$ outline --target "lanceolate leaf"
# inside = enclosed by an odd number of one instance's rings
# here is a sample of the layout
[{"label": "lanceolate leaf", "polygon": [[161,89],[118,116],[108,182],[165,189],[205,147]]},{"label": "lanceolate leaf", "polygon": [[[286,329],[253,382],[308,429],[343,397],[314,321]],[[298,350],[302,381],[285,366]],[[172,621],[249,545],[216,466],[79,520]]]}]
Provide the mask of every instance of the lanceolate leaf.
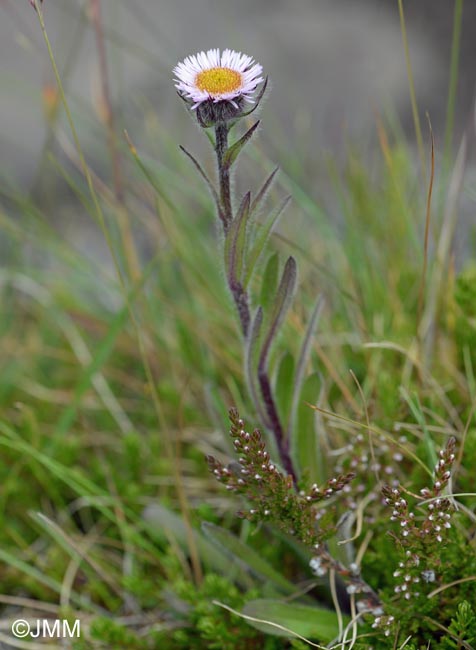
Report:
[{"label": "lanceolate leaf", "polygon": [[192,154],[180,144],[179,147],[189,158],[192,162],[207,185],[211,193],[217,208],[220,218],[223,220],[221,207],[218,195],[213,184],[205,172],[200,164]]},{"label": "lanceolate leaf", "polygon": [[278,253],[273,253],[270,257],[267,263],[263,274],[261,288],[259,303],[263,308],[264,311],[266,311],[276,292],[278,282],[279,264],[279,257]]},{"label": "lanceolate leaf", "polygon": [[320,295],[317,300],[303,341],[294,379],[293,398],[288,427],[288,435],[291,436],[294,428],[296,413],[298,406],[302,385],[312,346],[312,342],[322,309],[323,305],[323,300]]},{"label": "lanceolate leaf", "polygon": [[225,243],[225,261],[226,269],[230,279],[231,284],[241,280],[243,268],[244,254],[248,219],[250,212],[250,203],[251,197],[250,192],[246,192],[235,217],[226,236]]},{"label": "lanceolate leaf", "polygon": [[223,164],[226,169],[230,169],[232,165],[238,156],[245,144],[249,141],[253,134],[256,130],[260,122],[259,119],[239,140],[229,147],[224,156],[223,160]]},{"label": "lanceolate leaf", "polygon": [[300,392],[296,415],[296,423],[292,431],[291,444],[291,451],[299,469],[299,473],[301,477],[305,476],[310,482],[319,484],[325,481],[324,459],[322,454],[316,429],[316,411],[308,405],[317,403],[322,383],[319,374],[315,373],[307,377]]},{"label": "lanceolate leaf", "polygon": [[254,405],[257,410],[260,419],[263,424],[268,427],[270,426],[269,419],[263,410],[255,381],[255,363],[259,338],[263,319],[263,311],[260,306],[256,312],[247,338],[245,352],[245,372],[248,388],[253,400]]},{"label": "lanceolate leaf", "polygon": [[294,359],[290,352],[286,352],[281,359],[278,368],[276,379],[274,394],[280,417],[281,422],[287,422],[292,400],[292,393],[291,388],[293,383],[294,369]]},{"label": "lanceolate leaf", "polygon": [[[195,530],[188,530],[186,525],[182,517],[158,503],[154,503],[147,506],[144,511],[143,518],[151,528],[155,529],[158,536],[167,540],[173,539],[180,547],[187,551],[191,537],[196,546],[203,564],[213,571],[223,575],[229,575],[230,565],[228,556],[203,536],[202,532]],[[238,581],[244,586],[250,587],[250,581],[249,577],[241,572],[239,575]]]},{"label": "lanceolate leaf", "polygon": [[291,197],[286,197],[278,209],[271,214],[267,221],[263,224],[258,232],[250,252],[248,256],[246,265],[247,269],[245,275],[243,283],[245,290],[252,276],[256,264],[263,253],[268,239],[279,218],[290,201]]},{"label": "lanceolate leaf", "polygon": [[287,261],[282,276],[281,282],[278,288],[268,331],[261,350],[258,369],[259,374],[265,371],[269,352],[272,342],[275,337],[291,303],[297,279],[297,267],[295,259],[291,256]]},{"label": "lanceolate leaf", "polygon": [[[318,606],[310,606],[292,603],[287,603],[269,599],[258,599],[246,603],[242,610],[243,615],[251,617],[247,621],[250,625],[259,630],[271,635],[289,637],[298,636],[324,643],[328,643],[337,637],[339,633],[339,625],[337,613]],[[347,625],[350,619],[344,615],[342,624]],[[260,621],[268,621],[271,625],[264,622],[254,621],[250,619],[260,619]]]},{"label": "lanceolate leaf", "polygon": [[250,214],[254,214],[255,211],[259,208],[260,204],[265,197],[272,183],[275,176],[279,169],[280,168],[276,167],[266,180],[257,194],[252,203],[250,209]]},{"label": "lanceolate leaf", "polygon": [[270,582],[282,592],[289,594],[296,592],[296,587],[264,560],[261,555],[243,542],[229,531],[225,529],[205,521],[202,525],[202,530],[205,536],[218,546],[221,551],[225,551],[230,557],[230,559],[238,561],[244,568],[249,570],[259,578]]}]

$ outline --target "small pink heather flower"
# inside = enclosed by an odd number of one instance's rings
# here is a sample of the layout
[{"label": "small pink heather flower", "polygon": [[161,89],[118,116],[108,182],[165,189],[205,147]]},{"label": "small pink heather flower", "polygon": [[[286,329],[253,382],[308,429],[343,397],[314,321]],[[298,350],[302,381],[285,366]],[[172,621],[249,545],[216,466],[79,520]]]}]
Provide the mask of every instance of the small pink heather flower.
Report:
[{"label": "small pink heather flower", "polygon": [[208,101],[218,102],[223,101],[229,102],[238,109],[238,100],[243,99],[253,104],[252,94],[260,83],[264,81],[262,75],[262,66],[246,55],[226,48],[220,56],[220,49],[211,49],[188,57],[174,68],[176,87],[182,97],[193,104],[192,109],[196,109],[201,103]]}]

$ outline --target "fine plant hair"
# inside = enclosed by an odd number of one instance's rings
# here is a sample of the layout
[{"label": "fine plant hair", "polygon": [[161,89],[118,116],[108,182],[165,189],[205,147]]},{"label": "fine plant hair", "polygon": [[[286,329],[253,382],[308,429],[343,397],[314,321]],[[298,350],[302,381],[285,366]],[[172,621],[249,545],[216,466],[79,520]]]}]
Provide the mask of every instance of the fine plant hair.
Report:
[{"label": "fine plant hair", "polygon": [[266,78],[252,108],[245,112],[242,101],[237,103],[236,108],[226,101],[218,102],[206,101],[196,109],[197,122],[205,129],[214,129],[213,145],[217,163],[218,189],[207,175],[200,163],[185,147],[181,146],[182,151],[188,156],[209,188],[214,201],[217,217],[221,223],[224,237],[223,242],[226,280],[235,305],[244,342],[246,375],[250,396],[264,426],[272,432],[282,466],[292,478],[293,482],[297,483],[297,472],[291,456],[286,428],[280,416],[269,372],[269,355],[282,323],[291,305],[297,282],[297,267],[295,259],[290,255],[286,261],[270,312],[265,316],[263,306],[257,305],[253,314],[250,293],[250,283],[274,227],[289,201],[288,196],[276,210],[271,213],[263,224],[258,224],[255,218],[278,171],[272,171],[253,198],[250,190],[237,203],[232,195],[231,178],[236,161],[246,144],[250,141],[260,124],[259,119],[232,144],[228,144],[230,133],[240,120],[250,115],[258,108],[267,88]]},{"label": "fine plant hair", "polygon": [[[234,301],[243,336],[250,393],[259,416],[273,435],[282,469],[272,462],[259,428],[247,433],[237,410],[233,408],[229,413],[234,448],[239,455],[238,468],[226,467],[212,456],[208,456],[209,467],[217,479],[230,490],[243,496],[252,507],[239,514],[245,518],[274,524],[307,546],[312,555],[310,565],[315,575],[322,577],[330,571],[336,573],[346,581],[348,594],[362,594],[366,597],[360,606],[370,611],[381,611],[381,603],[376,593],[360,576],[359,567],[353,562],[349,568],[330,554],[326,541],[337,531],[336,508],[325,508],[325,501],[347,493],[356,473],[350,472],[331,477],[322,487],[314,483],[305,489],[292,460],[289,447],[289,438],[281,421],[268,370],[268,360],[271,348],[292,301],[297,281],[297,266],[293,257],[288,257],[271,307],[267,330],[262,337],[264,311],[261,305],[256,306],[253,315],[249,283],[273,227],[290,198],[282,203],[277,213],[273,213],[261,228],[265,234],[263,238],[254,218],[276,174],[276,170],[267,178],[254,199],[249,191],[236,203],[232,194],[230,177],[234,163],[257,129],[258,120],[232,144],[228,143],[229,134],[235,125],[258,108],[267,87],[266,78],[251,110],[244,111],[242,101],[235,106],[226,101],[205,101],[196,108],[196,118],[202,129],[214,128],[213,144],[217,162],[218,191],[195,157],[182,146],[182,150],[188,156],[211,191],[217,216],[223,227],[225,268],[228,287]],[[251,369],[257,357],[256,368]],[[307,358],[300,361],[304,367]]]},{"label": "fine plant hair", "polygon": [[[14,244],[27,242],[42,258],[53,254],[59,269],[49,290],[33,258],[0,274],[3,302],[2,337],[6,367],[1,383],[2,507],[2,607],[19,607],[30,618],[32,608],[85,618],[84,638],[74,643],[74,650],[117,648],[124,650],[303,650],[308,646],[338,650],[474,650],[476,646],[476,530],[474,475],[476,452],[476,270],[452,268],[448,222],[441,230],[443,257],[434,256],[431,241],[438,229],[430,220],[432,193],[428,192],[425,246],[419,229],[425,208],[410,149],[387,122],[379,122],[380,168],[376,176],[359,154],[346,157],[347,169],[336,173],[342,217],[331,223],[311,192],[300,191],[311,169],[297,144],[289,149],[283,162],[288,174],[266,167],[268,176],[238,196],[232,178],[258,136],[260,123],[254,119],[268,88],[264,75],[249,97],[195,103],[179,93],[216,153],[216,177],[185,148],[178,175],[168,161],[181,159],[174,138],[165,137],[158,166],[146,163],[128,137],[129,151],[117,150],[124,176],[110,174],[110,189],[101,168],[93,172],[83,154],[43,21],[43,7],[54,12],[54,3],[29,0],[36,9],[78,155],[70,157],[79,171],[62,170],[78,198],[103,232],[118,279],[59,244],[56,233],[36,222],[47,212],[18,193],[11,216],[0,206],[4,236]],[[290,201],[286,196],[266,213],[277,180],[293,197],[293,211],[316,220],[293,232],[293,243],[274,230]],[[122,208],[128,205],[158,250],[144,267]],[[193,166],[211,193],[195,197],[183,179]],[[456,164],[447,218],[455,219],[462,167]],[[217,246],[210,243],[210,205],[213,201],[219,233]],[[301,304],[295,301],[298,273],[296,258],[282,255],[299,250]],[[122,301],[111,309],[103,304],[110,291]],[[105,113],[99,118],[106,134],[115,132]],[[231,424],[228,435],[219,436],[227,410]],[[90,13],[91,26],[102,33],[98,14]],[[455,20],[461,20],[462,0],[455,0]],[[450,173],[450,149],[445,149],[445,175]],[[439,182],[438,157],[430,176]],[[93,299],[83,290],[88,277]],[[448,187],[442,182],[432,201]]]}]

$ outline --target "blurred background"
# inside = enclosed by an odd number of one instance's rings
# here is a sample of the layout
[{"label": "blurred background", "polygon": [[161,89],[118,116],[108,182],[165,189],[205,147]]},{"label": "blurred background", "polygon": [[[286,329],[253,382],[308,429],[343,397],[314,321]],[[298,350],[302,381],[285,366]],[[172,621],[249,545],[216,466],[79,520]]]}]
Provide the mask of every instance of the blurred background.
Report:
[{"label": "blurred background", "polygon": [[[390,124],[397,141],[403,133],[418,159],[397,0],[158,0],[44,0],[43,8],[46,25],[78,133],[89,164],[109,188],[115,183],[106,123],[109,105],[112,109],[118,149],[130,160],[124,129],[142,155],[166,169],[180,164],[179,142],[204,157],[210,170],[214,160],[202,135],[175,94],[172,70],[178,61],[200,50],[229,47],[250,54],[263,65],[271,86],[260,112],[265,121],[259,140],[262,154],[292,175],[299,175],[304,191],[336,213],[335,192],[329,190],[326,164],[347,164],[353,146],[371,164],[379,148],[377,123]],[[0,0],[0,177],[13,191],[26,192],[75,246],[90,257],[108,259],[105,243],[89,220],[78,218],[77,204],[57,169],[75,171],[74,150],[37,16],[27,0]],[[449,0],[413,0],[404,4],[412,70],[422,127],[425,153],[429,160],[430,142],[426,112],[430,116],[435,142],[437,171],[444,151],[455,3]],[[452,146],[455,153],[465,132],[468,136],[470,162],[474,127],[473,113],[476,5],[464,2]],[[467,224],[473,224],[474,198],[460,197],[460,229],[455,236],[460,250],[467,248]],[[107,71],[107,103],[101,65],[101,54]],[[466,180],[474,176],[471,162],[466,166]],[[94,6],[100,7],[100,17],[94,21]],[[246,170],[239,175],[246,187]],[[139,243],[142,250],[148,246],[146,241]]]},{"label": "blurred background", "polygon": [[[145,613],[146,626],[167,623],[155,648],[196,648],[196,623],[191,623],[191,637],[169,646],[169,620],[182,632],[183,619],[216,595],[214,587],[200,595],[201,569],[228,573],[230,559],[196,542],[203,519],[235,529],[235,506],[210,476],[203,456],[211,454],[227,462],[233,445],[225,434],[228,407],[235,404],[252,424],[261,424],[252,374],[266,357],[281,420],[297,423],[289,439],[306,479],[311,462],[325,479],[356,437],[355,423],[369,418],[390,435],[410,434],[403,464],[391,463],[402,480],[423,481],[407,460],[421,448],[427,467],[435,465],[430,435],[468,430],[476,391],[476,269],[467,264],[475,238],[474,94],[476,0],[404,0],[410,57],[422,130],[421,146],[417,147],[397,0],[43,0],[47,31],[88,168],[82,167],[37,16],[28,0],[0,0],[0,484],[0,614],[12,614],[36,599],[99,611],[102,616]],[[214,180],[216,162],[209,142],[175,91],[172,68],[188,55],[215,47],[243,51],[262,64],[271,84],[259,110],[263,125],[240,157],[234,180],[237,200],[249,189],[253,197],[277,164],[281,169],[260,207],[252,214],[246,237],[246,278],[252,308],[264,306],[263,335],[251,337],[245,351],[225,279],[222,245],[209,192],[178,145],[185,145]],[[264,550],[268,560],[302,588],[310,571],[279,536],[243,526],[239,541]],[[372,513],[375,531],[359,548],[369,547],[368,575],[394,596],[387,553],[388,521]],[[279,313],[289,301],[277,281],[290,254],[297,260],[299,275],[297,295],[277,337]],[[144,648],[145,635],[120,644],[107,619],[91,647]],[[433,125],[436,167],[431,216],[428,210],[430,140],[426,111]],[[366,440],[353,449],[362,475],[373,481]],[[335,424],[307,407],[311,402],[345,417]],[[475,440],[469,428],[468,465],[462,476],[473,478]],[[293,199],[267,242],[285,195]],[[463,134],[467,136],[469,156],[457,156]],[[458,562],[455,576],[441,576],[442,584],[458,584]],[[219,630],[203,607],[207,629]],[[474,485],[461,483],[461,493],[474,492]],[[454,20],[455,9],[463,7],[463,20]]]},{"label": "blurred background", "polygon": [[[406,129],[411,129],[411,114],[397,0],[192,0],[102,0],[101,5],[111,94],[119,128],[127,128],[134,141],[146,142],[149,121],[155,110],[157,119],[169,133],[181,136],[185,127],[189,143],[194,131],[174,93],[171,70],[178,60],[201,49],[230,47],[253,55],[270,75],[272,91],[264,109],[266,120],[290,142],[298,135],[311,157],[327,148],[337,153],[349,139],[365,141],[375,130],[375,115],[392,109]],[[28,0],[0,0],[0,124],[1,176],[30,189],[38,182],[38,168],[49,136],[45,119],[54,97],[54,80],[38,21]],[[48,31],[77,121],[77,125],[90,155],[94,157],[101,117],[101,95],[98,70],[98,54],[90,19],[89,0],[44,0],[44,13]],[[442,136],[447,97],[454,4],[451,0],[414,0],[404,3],[417,97],[422,116],[429,111],[438,148]],[[474,88],[476,5],[465,3],[456,120],[459,134],[471,119]]]}]

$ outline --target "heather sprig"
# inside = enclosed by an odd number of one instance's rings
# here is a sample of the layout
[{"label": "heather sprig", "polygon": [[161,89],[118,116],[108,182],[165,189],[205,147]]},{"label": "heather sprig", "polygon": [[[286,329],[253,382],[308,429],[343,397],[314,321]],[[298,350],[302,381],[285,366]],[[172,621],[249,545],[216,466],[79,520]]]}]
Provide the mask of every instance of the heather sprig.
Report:
[{"label": "heather sprig", "polygon": [[332,570],[344,578],[348,585],[347,590],[349,594],[364,594],[366,598],[365,608],[373,610],[380,605],[376,595],[361,577],[358,566],[353,564],[348,568],[330,554],[326,541],[336,533],[338,527],[335,510],[329,502],[336,494],[350,492],[350,483],[355,477],[353,471],[330,478],[323,486],[313,484],[305,489],[297,491],[291,476],[284,474],[270,457],[260,431],[256,429],[251,433],[246,431],[244,422],[240,417],[237,410],[233,408],[229,413],[231,424],[230,433],[239,461],[225,466],[211,455],[207,457],[211,472],[229,490],[244,497],[248,507],[237,514],[251,521],[272,524],[294,537],[307,546],[312,554],[310,566],[315,576],[322,577]]},{"label": "heather sprig", "polygon": [[[225,485],[227,489],[245,497],[252,507],[238,514],[252,521],[266,521],[274,523],[287,532],[301,540],[307,546],[314,547],[334,533],[337,527],[326,519],[322,508],[316,507],[345,489],[356,475],[352,472],[332,478],[322,488],[313,483],[308,490],[296,491],[292,477],[283,473],[270,458],[260,431],[256,428],[251,434],[245,430],[245,426],[236,409],[231,409],[229,414],[231,423],[230,433],[236,451],[239,456],[238,463],[225,467],[212,456],[208,457],[210,469],[219,481]],[[316,526],[316,522],[325,520],[325,525]]]},{"label": "heather sprig", "polygon": [[[452,500],[444,495],[451,477],[451,472],[455,459],[455,438],[450,436],[444,449],[439,452],[439,459],[435,467],[432,486],[423,488],[420,492],[420,502],[410,506],[403,488],[399,485],[392,487],[388,485],[383,486],[382,491],[386,505],[392,509],[390,520],[399,524],[398,529],[391,533],[400,552],[400,560],[393,574],[397,581],[394,590],[397,599],[403,599],[408,601],[432,590],[441,582],[443,566],[441,556],[441,546],[447,542],[451,525],[450,521],[454,507]],[[395,621],[393,616],[378,616],[372,626],[386,629],[384,634],[388,634]],[[419,515],[419,510],[423,510],[423,514]]]}]

